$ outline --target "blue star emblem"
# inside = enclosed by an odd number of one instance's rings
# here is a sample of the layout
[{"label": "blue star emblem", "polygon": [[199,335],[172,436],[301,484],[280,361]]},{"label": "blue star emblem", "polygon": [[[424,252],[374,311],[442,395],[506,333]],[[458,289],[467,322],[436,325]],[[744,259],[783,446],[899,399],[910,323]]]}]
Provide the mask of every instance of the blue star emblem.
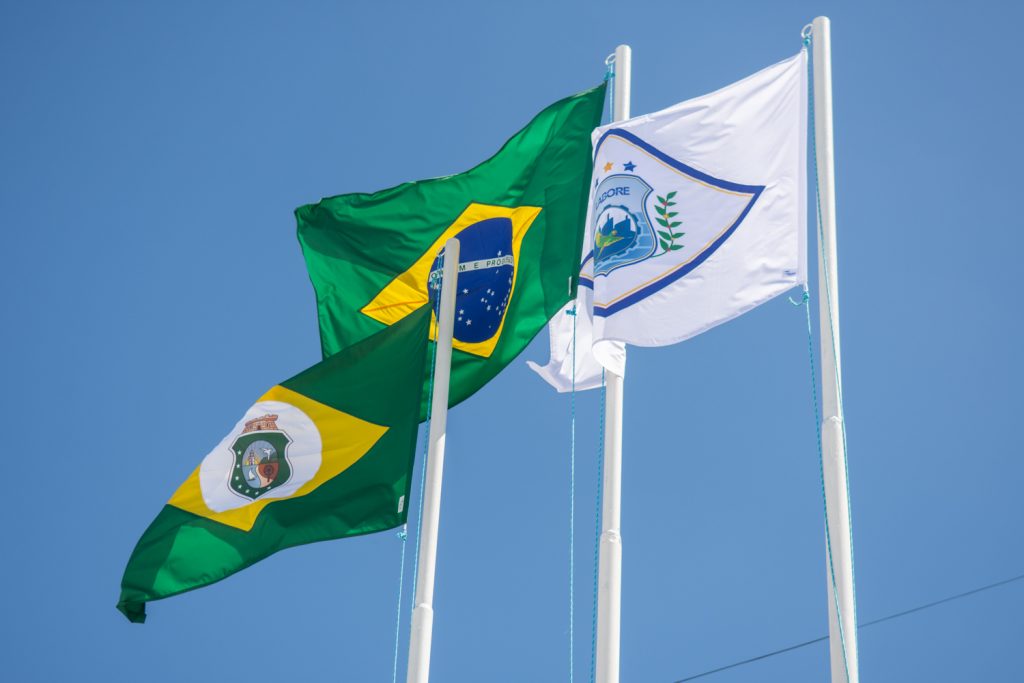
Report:
[{"label": "blue star emblem", "polygon": [[624,164],[624,169],[629,172],[631,172],[635,169],[636,165],[630,161]]}]

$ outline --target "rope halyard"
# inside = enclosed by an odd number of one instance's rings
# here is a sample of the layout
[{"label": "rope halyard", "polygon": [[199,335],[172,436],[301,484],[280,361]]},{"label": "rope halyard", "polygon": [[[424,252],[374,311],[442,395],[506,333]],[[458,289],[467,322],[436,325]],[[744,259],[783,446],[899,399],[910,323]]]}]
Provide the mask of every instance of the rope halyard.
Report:
[{"label": "rope halyard", "polygon": [[597,620],[599,568],[599,555],[601,531],[601,512],[603,496],[603,472],[606,393],[605,372],[602,368],[602,379],[600,396],[597,464],[595,518],[595,538],[593,568],[592,642],[591,647],[591,671],[590,682],[594,683],[596,676]]},{"label": "rope halyard", "polygon": [[571,358],[572,362],[572,384],[570,400],[571,411],[570,430],[570,466],[569,563],[569,683],[573,683],[574,677],[574,564],[575,508],[575,462],[576,430],[576,367],[577,311],[575,303],[567,313],[573,317]]},{"label": "rope halyard", "polygon": [[[397,594],[397,609],[393,666],[393,683],[397,683],[397,677],[400,637],[404,570],[406,558],[408,531],[408,521],[396,535],[401,540],[402,546]],[[423,500],[427,450],[428,449],[431,402],[428,400],[427,417],[424,423],[424,446],[421,460],[422,460],[417,520],[420,521],[422,517]],[[416,589],[415,580],[418,570],[419,542],[419,534],[417,534],[413,576],[412,608],[415,608],[415,597]],[[428,398],[433,394],[434,365],[436,358],[436,343],[432,350],[430,365],[431,371],[428,389]]]},{"label": "rope halyard", "polygon": [[802,300],[798,302],[790,299],[795,306],[805,306],[807,326],[810,375],[814,410],[821,488],[822,494],[829,576],[832,590],[832,595],[838,622],[847,681],[849,678],[849,668],[847,658],[847,650],[842,620],[842,613],[839,605],[837,585],[835,578],[833,557],[831,546],[831,536],[827,504],[824,470],[824,461],[822,441],[821,414],[818,399],[816,369],[813,348],[813,335],[810,311],[809,294],[805,286]]},{"label": "rope halyard", "polygon": [[[822,441],[822,418],[818,403],[810,316],[809,297],[805,289],[804,302],[806,306],[813,394],[814,399],[819,460],[820,465],[829,569],[834,604],[836,611],[846,676],[849,681],[849,669],[848,652],[835,577],[824,475],[824,459]],[[825,253],[821,206],[819,171],[817,161],[813,75],[811,71],[812,61],[808,59],[808,92],[811,151],[814,164],[816,211],[818,238],[828,316],[833,357],[838,358],[837,340],[829,281],[828,264]],[[845,493],[847,500],[847,510],[851,509],[849,488],[848,455],[841,373],[836,372],[837,398],[841,437],[843,441],[845,485]],[[853,542],[851,513],[848,517],[847,533],[849,538],[854,618],[855,626],[857,621]],[[801,33],[805,49],[809,49],[812,43],[813,35],[809,24]]]},{"label": "rope halyard", "polygon": [[[595,538],[593,562],[593,588],[591,641],[590,683],[595,683],[596,671],[598,592],[601,525],[601,514],[603,494],[603,472],[606,393],[605,370],[602,369],[600,396],[597,461],[595,517]],[[614,121],[615,61],[615,53],[611,53],[605,60],[606,68],[605,79],[608,83],[609,111],[609,121]],[[575,321],[574,323],[574,346],[575,344]],[[575,360],[573,373],[575,373]]]},{"label": "rope halyard", "polygon": [[397,683],[397,678],[401,622],[404,569],[406,557],[407,522],[396,535],[401,541],[402,546],[398,584],[397,597],[395,636],[393,664],[393,683]]},{"label": "rope halyard", "polygon": [[[430,371],[427,396],[427,411],[426,418],[423,424],[423,450],[421,456],[420,484],[418,498],[417,522],[422,523],[424,490],[427,458],[429,446],[429,429],[431,416],[435,366],[437,346],[435,341],[432,347],[430,358]],[[397,683],[397,678],[401,621],[403,587],[408,535],[408,521],[396,535],[401,541],[402,547],[397,595],[397,601],[394,654],[393,661],[393,683]],[[411,611],[415,609],[416,589],[416,577],[418,573],[418,566],[420,542],[420,535],[418,532],[416,536],[411,607]],[[439,264],[443,271],[444,255],[441,255]],[[441,287],[437,288],[438,298]],[[428,285],[428,298],[430,289]]]}]

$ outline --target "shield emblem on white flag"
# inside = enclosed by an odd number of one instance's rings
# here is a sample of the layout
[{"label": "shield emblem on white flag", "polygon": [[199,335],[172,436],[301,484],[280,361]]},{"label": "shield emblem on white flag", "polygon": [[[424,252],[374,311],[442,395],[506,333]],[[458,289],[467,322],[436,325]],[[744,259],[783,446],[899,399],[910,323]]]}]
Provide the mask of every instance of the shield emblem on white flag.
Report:
[{"label": "shield emblem on white flag", "polygon": [[[613,128],[603,133],[595,148],[595,185],[591,202],[589,229],[591,251],[583,259],[581,284],[596,289],[592,312],[597,316],[607,316],[645,299],[693,270],[702,263],[736,231],[764,189],[764,185],[745,185],[714,177],[673,158],[626,130]],[[605,278],[599,287],[594,287],[595,278]]]},{"label": "shield emblem on white flag", "polygon": [[806,281],[806,209],[807,53],[803,52],[712,93],[687,100],[660,111],[600,127],[593,134],[595,156],[578,295],[572,316],[558,316],[551,322],[551,359],[545,366],[531,365],[559,391],[600,385],[602,368],[623,375],[625,358],[624,345],[661,346],[683,341],[740,315]]}]

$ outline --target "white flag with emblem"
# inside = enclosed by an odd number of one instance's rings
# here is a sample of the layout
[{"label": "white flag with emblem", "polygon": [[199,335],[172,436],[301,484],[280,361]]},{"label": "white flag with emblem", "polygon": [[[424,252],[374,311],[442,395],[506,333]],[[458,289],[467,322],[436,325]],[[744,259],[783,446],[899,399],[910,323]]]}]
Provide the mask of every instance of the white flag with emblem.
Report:
[{"label": "white flag with emblem", "polygon": [[593,134],[594,168],[575,315],[561,314],[550,324],[551,360],[547,366],[529,365],[561,392],[572,388],[573,329],[575,324],[576,390],[600,386],[602,366],[623,375],[625,354],[623,343],[656,347],[682,341],[729,320],[806,281],[806,222],[807,56],[805,51],[715,92],[683,102],[662,111],[597,128]]}]

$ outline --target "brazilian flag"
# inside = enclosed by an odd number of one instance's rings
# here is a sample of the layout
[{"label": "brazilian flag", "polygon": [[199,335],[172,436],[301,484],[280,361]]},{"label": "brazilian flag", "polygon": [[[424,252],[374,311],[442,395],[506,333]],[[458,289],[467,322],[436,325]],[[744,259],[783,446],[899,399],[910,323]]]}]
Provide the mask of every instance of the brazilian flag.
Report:
[{"label": "brazilian flag", "polygon": [[[299,238],[316,295],[323,355],[329,357],[397,322],[436,299],[430,285],[439,268],[437,257],[447,238],[460,239],[460,262],[449,401],[452,406],[469,397],[511,362],[558,311],[575,295],[592,163],[590,132],[601,122],[605,84],[559,101],[543,110],[488,160],[462,174],[404,184],[371,194],[356,193],[332,197],[296,209]],[[424,384],[421,418],[429,402]]]},{"label": "brazilian flag", "polygon": [[125,569],[118,608],[132,622],[144,622],[146,603],[212,584],[282,549],[313,542],[365,534],[397,526],[406,522],[430,316],[425,306],[397,324],[350,347],[270,389],[248,411],[177,490],[138,541]]}]

